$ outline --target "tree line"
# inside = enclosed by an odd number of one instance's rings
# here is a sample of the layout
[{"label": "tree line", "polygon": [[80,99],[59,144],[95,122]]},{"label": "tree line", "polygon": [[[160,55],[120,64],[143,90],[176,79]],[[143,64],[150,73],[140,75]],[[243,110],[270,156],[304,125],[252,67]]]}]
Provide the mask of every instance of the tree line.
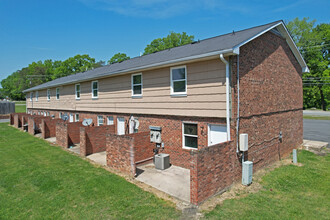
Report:
[{"label": "tree line", "polygon": [[[0,100],[7,97],[13,100],[21,100],[25,99],[25,94],[21,91],[58,78],[104,66],[105,62],[103,60],[96,62],[95,58],[93,58],[86,54],[81,55],[79,54],[62,61],[58,60],[54,61],[50,59],[42,61],[33,62],[26,67],[16,71],[1,81],[2,90],[0,88]],[[194,36],[188,35],[184,32],[180,33],[170,32],[170,34],[165,37],[155,39],[145,47],[143,55],[144,55],[186,44],[192,43],[194,40]],[[115,53],[106,63],[110,65],[130,59],[131,58],[124,53]]]},{"label": "tree line", "polygon": [[[316,25],[316,20],[311,20],[307,18],[300,19],[296,18],[286,23],[287,27],[292,37],[310,69],[310,73],[303,73],[302,79],[303,83],[303,90],[304,108],[311,108],[313,107],[325,110],[330,106],[330,73],[329,69],[330,27],[330,23],[323,23]],[[1,81],[2,88],[0,91],[0,98],[8,97],[15,100],[20,100],[25,98],[22,91],[28,88],[65,76],[85,71],[105,65],[105,61],[100,61],[96,62],[95,59],[86,54],[81,56],[80,54],[63,61],[55,61],[49,60],[34,62],[10,75],[5,79]],[[194,41],[194,36],[186,34],[185,32],[181,33],[170,32],[166,37],[155,39],[145,47],[143,55],[149,54],[174,47],[191,43]],[[110,65],[130,59],[125,53],[115,53],[106,63]]]},{"label": "tree line", "polygon": [[330,73],[329,68],[330,62],[329,58],[330,38],[330,23],[322,23],[315,26],[316,20],[311,20],[307,18],[300,19],[296,18],[295,19],[287,23],[287,25],[292,37],[305,60],[310,70],[310,73],[303,73],[303,90],[304,108],[313,108],[313,107],[325,110],[330,106]]}]

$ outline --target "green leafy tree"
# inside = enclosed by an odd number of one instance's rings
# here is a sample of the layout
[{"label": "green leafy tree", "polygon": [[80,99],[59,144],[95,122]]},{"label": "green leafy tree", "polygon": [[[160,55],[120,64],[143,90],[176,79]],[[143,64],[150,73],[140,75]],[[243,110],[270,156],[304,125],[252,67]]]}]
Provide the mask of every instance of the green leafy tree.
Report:
[{"label": "green leafy tree", "polygon": [[114,55],[113,56],[108,62],[108,64],[112,64],[121,62],[127,60],[128,60],[131,58],[124,53],[118,53]]},{"label": "green leafy tree", "polygon": [[309,18],[304,18],[300,20],[297,18],[289,22],[287,26],[298,48],[302,54],[310,70],[310,73],[303,73],[304,91],[304,108],[317,107],[326,110],[330,102],[329,85],[330,81],[329,66],[330,64],[329,59],[330,37],[330,24],[323,23],[318,25],[315,28],[315,20],[309,21]]},{"label": "green leafy tree", "polygon": [[194,40],[194,36],[192,35],[188,35],[184,32],[180,33],[170,32],[170,33],[167,37],[154,39],[150,44],[148,44],[144,50],[144,55],[171,48],[187,44],[192,43]]}]

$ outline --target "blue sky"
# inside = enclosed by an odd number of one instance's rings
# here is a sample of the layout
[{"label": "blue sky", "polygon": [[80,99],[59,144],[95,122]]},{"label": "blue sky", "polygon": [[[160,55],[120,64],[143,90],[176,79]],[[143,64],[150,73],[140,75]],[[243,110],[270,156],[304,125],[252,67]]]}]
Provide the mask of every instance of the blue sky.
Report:
[{"label": "blue sky", "polygon": [[153,39],[166,36],[170,31],[181,32],[186,32],[190,35],[194,35],[196,40],[206,38],[263,24],[282,19],[288,22],[296,17],[316,19],[318,23],[330,22],[329,10],[330,6],[330,0],[266,1],[268,0],[231,1],[217,0],[87,0],[0,0],[0,80],[6,78],[9,74],[26,66],[31,62],[45,59],[62,60],[77,54],[88,54],[97,60],[109,60],[116,52],[123,52],[132,57],[138,56]]}]

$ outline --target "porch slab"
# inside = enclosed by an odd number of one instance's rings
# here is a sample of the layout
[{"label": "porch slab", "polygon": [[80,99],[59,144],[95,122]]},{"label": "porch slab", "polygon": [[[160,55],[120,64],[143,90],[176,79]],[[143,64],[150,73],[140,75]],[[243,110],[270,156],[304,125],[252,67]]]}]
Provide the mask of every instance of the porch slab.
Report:
[{"label": "porch slab", "polygon": [[92,154],[87,156],[87,158],[93,161],[98,164],[103,165],[101,166],[106,166],[106,151],[102,151],[104,152],[100,152]]},{"label": "porch slab", "polygon": [[136,179],[159,190],[164,192],[174,197],[189,203],[190,201],[190,170],[172,165],[171,167],[165,170],[157,170],[153,164],[149,164],[145,165],[137,167],[137,175]]},{"label": "porch slab", "polygon": [[80,155],[80,144],[75,144],[77,145],[71,146],[69,147],[68,150],[79,155]]},{"label": "porch slab", "polygon": [[51,138],[46,138],[45,140],[53,144],[56,144],[56,137],[49,137]]}]

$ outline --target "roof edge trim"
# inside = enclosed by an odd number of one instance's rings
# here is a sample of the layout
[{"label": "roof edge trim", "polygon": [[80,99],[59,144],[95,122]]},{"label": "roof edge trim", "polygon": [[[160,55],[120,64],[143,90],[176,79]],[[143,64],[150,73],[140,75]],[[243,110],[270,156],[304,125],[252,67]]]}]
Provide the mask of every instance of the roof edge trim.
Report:
[{"label": "roof edge trim", "polygon": [[173,64],[186,61],[195,60],[196,60],[213,56],[221,54],[236,54],[234,50],[232,49],[226,49],[218,51],[217,51],[191,56],[168,61],[156,63],[134,68],[122,70],[115,72],[111,73],[109,76],[109,72],[101,74],[82,80],[77,80],[71,81],[67,83],[57,83],[51,86],[46,86],[38,88],[35,89],[34,87],[24,90],[23,93],[25,93],[39,90],[44,89],[57,87],[58,86],[74,84],[79,82],[83,82],[101,78],[123,74],[129,73],[133,71],[137,71],[149,69],[149,68],[160,67],[160,68],[166,65]]}]

